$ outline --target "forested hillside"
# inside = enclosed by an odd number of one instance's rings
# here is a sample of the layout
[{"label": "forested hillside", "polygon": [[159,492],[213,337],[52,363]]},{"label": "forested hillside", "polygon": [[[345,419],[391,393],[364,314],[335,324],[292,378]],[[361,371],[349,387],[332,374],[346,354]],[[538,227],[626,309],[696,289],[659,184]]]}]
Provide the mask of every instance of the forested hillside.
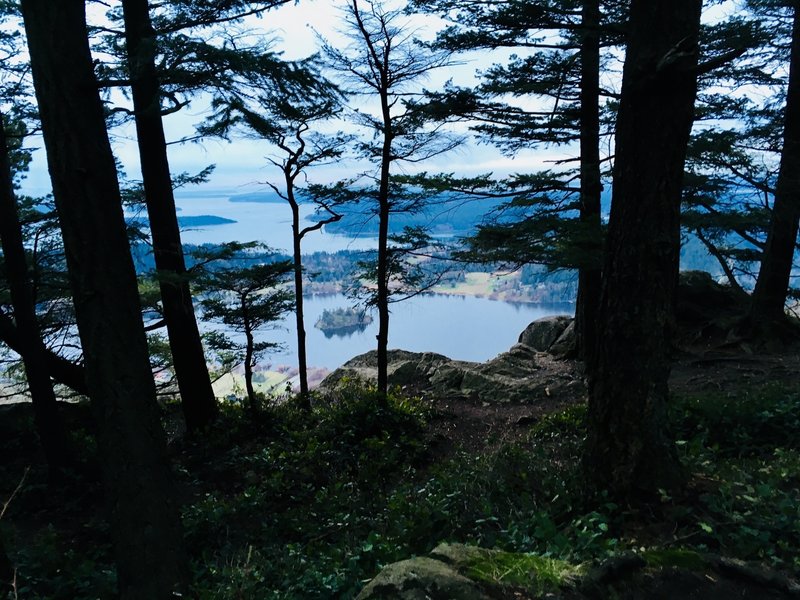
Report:
[{"label": "forested hillside", "polygon": [[[800,6],[797,0],[489,0],[332,0],[327,3],[233,0],[123,1],[24,0],[0,3],[0,355],[0,447],[0,598],[417,598],[798,597],[800,561],[798,245],[800,210]],[[574,313],[533,322],[508,350],[482,364],[390,347],[397,304],[432,294],[484,294],[497,301],[542,302],[574,294]],[[263,157],[261,168],[246,177],[261,189],[233,194],[232,203],[281,204],[292,245],[277,252],[265,238],[190,245],[181,241],[187,227],[223,227],[237,222],[220,214],[179,215],[175,192],[208,194],[220,170],[205,163],[186,173],[171,168],[193,144]],[[305,297],[345,292],[354,305],[325,312],[317,327],[354,333],[375,321],[374,351],[346,357],[323,382],[310,361]],[[317,31],[315,48],[299,48],[272,28],[285,14],[336,8],[330,33]],[[272,331],[291,326],[297,364],[269,395],[257,386],[264,359],[278,348]],[[476,313],[450,324],[452,334],[470,328],[495,336],[497,324]],[[311,239],[347,239],[359,249],[307,252]],[[222,395],[217,384],[225,376],[235,383]]]}]

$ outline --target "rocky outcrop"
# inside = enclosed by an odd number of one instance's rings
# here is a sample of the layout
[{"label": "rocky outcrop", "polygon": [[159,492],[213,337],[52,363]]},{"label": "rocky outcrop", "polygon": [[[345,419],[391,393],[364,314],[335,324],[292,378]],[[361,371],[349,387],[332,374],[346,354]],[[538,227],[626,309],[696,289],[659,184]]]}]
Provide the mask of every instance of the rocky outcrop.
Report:
[{"label": "rocky outcrop", "polygon": [[427,557],[414,558],[387,566],[357,595],[357,600],[481,600],[495,598],[574,600],[618,597],[639,600],[654,598],[703,598],[707,600],[725,600],[736,597],[752,600],[800,598],[800,585],[775,572],[728,558],[681,550],[661,550],[624,554],[598,562],[574,565],[567,562],[531,554],[513,553],[456,544],[441,544]]},{"label": "rocky outcrop", "polygon": [[[575,365],[565,365],[561,369],[542,368],[543,363],[552,364],[552,358],[524,344],[516,344],[511,349],[484,363],[457,361],[436,353],[416,353],[399,350],[389,351],[389,383],[416,394],[432,394],[442,398],[459,397],[484,402],[521,402],[530,401],[556,393],[565,386],[583,387],[580,375],[575,373]],[[375,381],[377,377],[376,351],[372,351],[353,358],[326,378],[320,385],[320,391],[333,390],[345,378],[358,378],[369,381]]]}]

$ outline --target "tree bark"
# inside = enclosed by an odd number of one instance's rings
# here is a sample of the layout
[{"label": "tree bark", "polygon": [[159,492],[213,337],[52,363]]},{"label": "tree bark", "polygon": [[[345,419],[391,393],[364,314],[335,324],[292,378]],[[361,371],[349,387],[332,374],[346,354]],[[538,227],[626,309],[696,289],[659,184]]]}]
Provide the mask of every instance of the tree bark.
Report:
[{"label": "tree bark", "polygon": [[302,272],[302,262],[300,220],[299,207],[294,197],[293,189],[293,183],[287,174],[287,195],[292,212],[293,254],[293,268],[295,292],[295,307],[298,353],[298,364],[300,388],[300,400],[304,409],[310,409],[308,378],[307,372],[306,333],[304,323],[303,287]]},{"label": "tree bark", "polygon": [[680,234],[679,221],[682,177],[697,87],[697,56],[701,0],[633,0],[631,4],[627,47],[617,125],[613,195],[598,317],[598,350],[589,369],[589,429],[585,457],[586,476],[596,487],[609,490],[615,497],[628,499],[679,486],[683,476],[668,428],[666,411],[670,362],[669,352],[679,265]]},{"label": "tree bark", "polygon": [[383,125],[383,139],[378,196],[379,222],[377,257],[377,295],[376,302],[378,313],[377,356],[377,387],[380,398],[385,405],[387,400],[388,386],[388,352],[389,310],[389,259],[388,236],[390,212],[389,186],[390,180],[390,167],[392,158],[393,124],[388,88],[386,81],[389,77],[388,73],[382,73],[380,96]]},{"label": "tree bark", "polygon": [[21,4],[54,197],[61,226],[79,333],[84,354],[87,381],[98,430],[98,444],[111,514],[120,594],[123,599],[169,598],[188,574],[179,521],[156,402],[156,392],[148,357],[135,271],[129,248],[114,159],[108,138],[88,42],[83,0],[22,0]]},{"label": "tree bark", "polygon": [[128,62],[132,82],[131,87],[143,181],[155,259],[173,363],[178,383],[187,429],[194,431],[209,425],[218,415],[218,406],[213,391],[195,315],[183,253],[168,160],[166,142],[161,115],[160,89],[155,63],[157,42],[150,18],[147,0],[123,0]]},{"label": "tree bark", "polygon": [[600,119],[599,115],[600,75],[600,9],[599,0],[584,0],[582,8],[581,74],[580,95],[580,205],[581,237],[586,236],[581,241],[584,264],[578,271],[578,291],[576,305],[576,347],[578,355],[588,365],[596,346],[596,332],[597,310],[601,286],[601,255],[602,251],[601,198],[602,187],[600,165]]},{"label": "tree bark", "polygon": [[784,323],[786,317],[785,308],[800,222],[800,19],[798,3],[794,2],[794,14],[788,87],[784,120],[784,141],[769,230],[762,256],[761,265],[753,295],[750,316],[751,323],[755,326]]},{"label": "tree bark", "polygon": [[58,412],[57,401],[47,365],[46,348],[42,340],[33,298],[16,197],[13,186],[13,179],[5,130],[4,116],[0,115],[0,239],[16,327],[20,335],[19,353],[22,358],[31,397],[36,427],[51,475],[56,475],[71,464],[71,453],[63,421]]},{"label": "tree bark", "polygon": [[246,309],[246,300],[242,300],[242,306],[244,314],[244,328],[246,339],[244,370],[245,385],[251,413],[255,418],[258,412],[258,407],[257,400],[253,384],[253,365],[254,349],[255,345],[253,331],[248,319]]}]

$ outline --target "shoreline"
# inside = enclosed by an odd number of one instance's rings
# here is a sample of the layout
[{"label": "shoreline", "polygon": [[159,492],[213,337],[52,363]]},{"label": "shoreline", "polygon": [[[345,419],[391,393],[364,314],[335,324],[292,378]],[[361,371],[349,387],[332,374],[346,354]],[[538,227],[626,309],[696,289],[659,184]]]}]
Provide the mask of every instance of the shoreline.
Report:
[{"label": "shoreline", "polygon": [[[519,283],[519,273],[495,272],[466,272],[463,281],[437,284],[421,294],[428,295],[453,296],[483,298],[493,301],[505,302],[515,304],[553,304],[560,303],[575,304],[575,298],[564,299],[562,294],[554,297],[557,293],[552,287],[540,284],[536,286],[528,285]],[[326,296],[346,293],[346,286],[341,282],[329,282],[316,284],[312,281],[304,284],[304,296]]]}]

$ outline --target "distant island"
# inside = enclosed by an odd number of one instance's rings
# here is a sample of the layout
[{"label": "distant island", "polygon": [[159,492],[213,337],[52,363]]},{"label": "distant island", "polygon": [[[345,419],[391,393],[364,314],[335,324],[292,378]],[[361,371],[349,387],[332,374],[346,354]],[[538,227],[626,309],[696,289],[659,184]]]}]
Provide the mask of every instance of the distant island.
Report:
[{"label": "distant island", "polygon": [[238,221],[214,215],[194,215],[192,216],[184,216],[178,217],[178,223],[180,227],[202,227],[220,225],[236,223]]},{"label": "distant island", "polygon": [[234,203],[281,203],[286,202],[274,192],[254,192],[235,195],[228,198],[228,201]]},{"label": "distant island", "polygon": [[339,308],[332,310],[324,310],[322,314],[315,324],[315,327],[321,330],[328,337],[335,335],[347,335],[358,331],[362,331],[373,321],[372,317],[367,314],[363,311],[350,307],[351,308]]}]

